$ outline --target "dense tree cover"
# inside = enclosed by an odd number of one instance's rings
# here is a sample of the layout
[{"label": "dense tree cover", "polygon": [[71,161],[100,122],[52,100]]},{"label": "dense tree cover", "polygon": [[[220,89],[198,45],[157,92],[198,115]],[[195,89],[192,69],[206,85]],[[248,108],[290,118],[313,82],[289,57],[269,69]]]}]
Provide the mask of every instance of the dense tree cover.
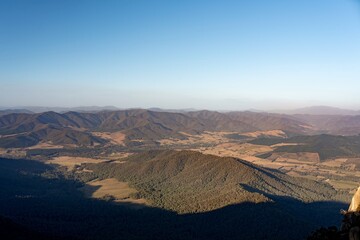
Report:
[{"label": "dense tree cover", "polygon": [[256,139],[250,142],[250,143],[262,145],[271,145],[281,143],[299,143],[299,145],[287,146],[282,146],[275,149],[275,152],[287,152],[291,153],[304,152],[312,152],[319,153],[320,159],[324,160],[332,158],[345,157],[360,157],[360,136],[338,136],[322,134],[323,135],[305,136],[299,136],[293,137],[286,139],[274,139],[264,138]]},{"label": "dense tree cover", "polygon": [[[113,198],[109,196],[101,200],[87,199],[79,189],[86,182],[98,177],[106,178],[119,171],[112,163],[93,165],[95,172],[82,172],[76,171],[86,166],[81,166],[70,173],[61,168],[31,160],[1,159],[0,161],[0,215],[9,218],[13,223],[21,225],[36,235],[46,236],[50,238],[67,239],[179,239],[302,239],[308,235],[310,231],[317,227],[337,224],[340,217],[337,210],[345,207],[342,203],[325,201],[311,202],[305,203],[289,196],[272,196],[268,193],[257,191],[254,185],[252,189],[250,182],[257,182],[258,178],[251,178],[247,170],[240,175],[250,180],[249,184],[239,186],[254,196],[263,196],[265,200],[270,199],[272,201],[259,201],[255,203],[252,199],[211,211],[194,214],[185,214],[179,215],[175,212],[153,207],[134,208],[132,204],[117,204],[112,202]],[[157,159],[158,165],[152,165],[148,168],[143,167],[138,176],[123,175],[118,178],[126,177],[141,193],[136,197],[163,196],[164,206],[172,195],[165,196],[172,190],[167,184],[156,182],[160,178],[145,177],[150,173],[159,174],[161,178],[170,178],[188,167],[196,169],[196,165],[188,165],[188,161],[199,160],[201,168],[194,174],[199,174],[201,170],[210,173],[206,182],[210,189],[217,186],[216,182],[229,184],[228,180],[222,178],[227,175],[231,181],[231,172],[222,171],[226,175],[220,175],[211,172],[211,168],[203,168],[208,162],[192,152],[186,152],[179,156],[172,152],[174,161],[166,161],[165,156],[170,156],[168,151],[160,153],[156,151],[129,157],[131,169],[139,164],[151,162]],[[189,184],[180,179],[175,192],[186,190],[183,185]],[[232,166],[232,160],[220,158],[222,164]],[[264,170],[260,168],[251,173],[256,172],[261,178]],[[218,196],[219,192],[214,191],[208,196]],[[209,157],[210,161],[218,161],[218,157]],[[187,193],[196,195],[197,188]],[[305,183],[304,187],[320,187]],[[193,181],[189,175],[188,183]],[[199,191],[200,195],[206,192]],[[98,187],[93,187],[94,192]],[[245,169],[251,169],[248,165]],[[0,227],[4,225],[0,222]]]},{"label": "dense tree cover", "polygon": [[326,225],[334,224],[338,221],[336,212],[344,205],[334,202],[322,202],[305,204],[300,201],[290,198],[282,198],[274,202],[268,202],[259,204],[249,203],[243,203],[204,213],[179,215],[173,212],[156,208],[146,207],[136,210],[129,205],[113,204],[109,198],[105,201],[84,198],[79,188],[84,183],[75,179],[71,175],[65,176],[61,171],[51,166],[28,160],[0,159],[0,216],[8,217],[14,222],[47,236],[56,236],[65,239],[184,239],[300,239],[304,237],[313,229],[321,224]]},{"label": "dense tree cover", "polygon": [[140,139],[154,143],[158,140],[171,137],[171,138],[186,139],[186,133],[191,134],[197,134],[207,131],[214,131],[247,132],[263,130],[273,130],[280,129],[292,133],[300,134],[306,132],[309,128],[305,127],[306,123],[296,120],[292,117],[273,114],[244,112],[222,113],[211,111],[202,111],[178,113],[174,112],[160,112],[138,109],[130,110],[108,111],[93,113],[66,112],[62,114],[54,112],[47,112],[30,114],[22,113],[16,113],[0,116],[0,135],[5,135],[0,141],[0,147],[7,148],[13,147],[14,148],[33,146],[43,141],[50,141],[56,144],[64,145],[69,144],[74,144],[78,146],[94,146],[98,144],[105,144],[109,142],[91,133],[94,131],[107,132],[115,132],[120,131],[126,135],[126,139],[125,143],[131,147],[142,144],[131,140]]},{"label": "dense tree cover", "polygon": [[191,151],[173,151],[150,151],[128,157],[125,163],[119,164],[111,163],[87,164],[85,168],[93,170],[100,179],[111,178],[115,177],[121,181],[129,182],[135,188],[139,190],[142,197],[150,200],[156,206],[182,213],[199,212],[213,210],[231,204],[247,201],[255,203],[273,201],[272,196],[283,196],[295,198],[307,202],[334,199],[344,200],[347,196],[342,196],[329,185],[301,178],[294,178],[280,172],[263,168],[235,158],[224,158]]},{"label": "dense tree cover", "polygon": [[243,140],[241,141],[252,139],[247,136],[242,135],[237,133],[232,133],[230,134],[225,134],[224,136],[232,140]]}]

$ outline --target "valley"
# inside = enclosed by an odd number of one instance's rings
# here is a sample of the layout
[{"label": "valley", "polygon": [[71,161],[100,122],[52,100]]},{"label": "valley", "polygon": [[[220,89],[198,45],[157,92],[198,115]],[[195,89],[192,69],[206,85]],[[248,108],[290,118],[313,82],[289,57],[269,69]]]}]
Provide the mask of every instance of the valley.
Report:
[{"label": "valley", "polygon": [[[326,129],[319,129],[319,125],[314,125],[313,115],[309,121],[292,115],[243,112],[222,113],[209,111],[187,112],[160,112],[138,109],[135,110],[107,111],[96,113],[84,113],[70,112],[61,114],[53,112],[31,114],[27,113],[11,113],[0,117],[0,165],[6,173],[10,168],[14,175],[4,175],[4,181],[26,177],[30,183],[39,181],[43,184],[53,184],[52,190],[28,191],[25,182],[19,182],[17,193],[5,188],[1,200],[4,204],[11,200],[26,205],[32,201],[47,204],[54,194],[62,194],[66,203],[64,207],[73,209],[74,204],[96,204],[92,216],[103,216],[97,222],[99,228],[111,236],[113,227],[104,227],[113,215],[108,212],[104,215],[100,213],[102,208],[115,213],[120,211],[127,218],[134,219],[134,223],[124,225],[121,232],[127,237],[136,235],[141,239],[148,238],[134,233],[134,226],[141,222],[150,239],[160,233],[155,229],[149,230],[152,223],[140,221],[137,217],[147,219],[153,213],[156,217],[153,223],[169,221],[169,229],[174,229],[180,220],[181,226],[174,234],[174,239],[182,239],[182,233],[195,221],[195,228],[189,232],[188,239],[216,239],[209,236],[210,230],[206,230],[198,221],[210,222],[215,226],[217,215],[224,220],[230,216],[243,225],[253,228],[258,218],[251,218],[246,209],[250,209],[260,216],[279,220],[270,226],[278,232],[237,232],[235,225],[213,227],[220,233],[233,232],[245,239],[263,238],[269,234],[277,239],[299,239],[292,234],[301,228],[304,237],[317,227],[335,224],[339,221],[338,211],[349,203],[360,181],[360,135],[330,135]],[[16,214],[0,208],[0,216],[7,217],[42,234],[59,235],[51,226],[46,232],[42,226],[49,221],[39,215],[37,223],[30,220],[37,214],[20,208]],[[82,236],[90,223],[75,220],[79,231],[67,231],[68,236],[76,237],[76,232]],[[52,219],[59,214],[49,207],[46,214]],[[64,215],[59,222],[67,227],[69,215]],[[68,212],[77,219],[81,219],[82,209],[79,213]],[[94,227],[93,239],[102,239]],[[292,222],[294,229],[289,228],[288,221]],[[246,214],[235,217],[235,213]],[[30,167],[21,170],[22,165]]]},{"label": "valley", "polygon": [[92,0],[62,1],[40,0],[0,0],[0,240],[356,240],[360,240],[360,54],[359,1],[246,1]]}]

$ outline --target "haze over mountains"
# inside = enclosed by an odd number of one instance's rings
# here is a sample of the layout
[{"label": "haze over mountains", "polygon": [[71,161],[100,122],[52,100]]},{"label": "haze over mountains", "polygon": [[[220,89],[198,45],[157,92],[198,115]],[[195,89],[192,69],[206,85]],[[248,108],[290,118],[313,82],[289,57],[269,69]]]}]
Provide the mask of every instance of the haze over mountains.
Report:
[{"label": "haze over mountains", "polygon": [[[225,112],[238,111],[263,112],[276,113],[292,115],[295,114],[320,115],[360,115],[360,110],[348,109],[341,108],[329,106],[310,106],[307,107],[292,109],[275,110],[273,109],[266,110],[249,108],[242,110],[224,110],[226,109],[210,110],[212,111]],[[0,112],[10,112],[38,113],[50,111],[61,113],[72,111],[81,112],[88,112],[111,111],[122,110],[139,109],[137,108],[130,108],[111,106],[89,106],[67,107],[28,106],[27,106],[21,106],[17,107],[0,107]],[[185,108],[175,109],[165,108],[154,107],[150,108],[147,108],[147,110],[161,112],[187,112],[204,110],[206,109]]]},{"label": "haze over mountains", "polygon": [[14,113],[33,113],[32,111],[25,109],[3,109],[5,110],[0,110],[0,116],[9,114]]},{"label": "haze over mountains", "polygon": [[55,107],[35,106],[22,106],[20,107],[0,107],[0,113],[3,112],[9,112],[14,111],[26,113],[40,113],[50,111],[61,113],[72,111],[83,112],[95,112],[107,110],[113,110],[111,111],[119,110],[119,108],[112,106],[89,106],[69,107]]},{"label": "haze over mountains", "polygon": [[317,115],[360,115],[360,111],[358,110],[343,109],[341,108],[326,106],[312,106],[310,107],[306,107],[297,109],[289,110],[277,110],[271,111],[269,112],[274,112],[286,114],[298,114]]}]

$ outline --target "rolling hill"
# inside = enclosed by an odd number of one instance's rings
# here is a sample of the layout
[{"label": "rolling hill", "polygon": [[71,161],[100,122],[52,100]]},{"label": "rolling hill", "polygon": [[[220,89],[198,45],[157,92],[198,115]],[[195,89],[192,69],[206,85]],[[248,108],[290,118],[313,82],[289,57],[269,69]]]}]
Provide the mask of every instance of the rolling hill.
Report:
[{"label": "rolling hill", "polygon": [[30,114],[34,112],[24,109],[3,109],[5,110],[0,110],[0,116],[6,115],[14,113],[28,113]]},{"label": "rolling hill", "polygon": [[[90,112],[111,111],[115,111],[120,109],[114,106],[89,106],[69,107],[54,107],[34,106],[19,106],[21,107],[16,107],[8,108],[8,109],[13,111],[14,112],[32,113],[40,113],[52,111],[59,113],[63,113],[71,111],[82,112]],[[6,108],[2,108],[1,110],[6,109]]]},{"label": "rolling hill", "polygon": [[[318,184],[314,185],[315,190],[309,192],[307,188],[312,182],[301,183],[295,178],[284,179],[281,174],[251,165],[239,163],[237,167],[235,160],[225,159],[195,154],[190,152],[178,153],[172,152],[152,152],[139,155],[128,160],[132,162],[129,166],[143,166],[134,173],[133,183],[139,182],[139,189],[145,189],[150,184],[145,181],[155,179],[163,182],[152,181],[150,191],[154,191],[162,187],[161,193],[165,195],[165,203],[170,200],[174,203],[184,201],[178,198],[170,199],[170,195],[179,196],[176,190],[184,190],[192,198],[198,199],[204,197],[209,189],[199,190],[200,195],[186,191],[188,187],[203,186],[205,182],[220,190],[221,196],[239,197],[238,191],[229,191],[233,188],[241,190],[245,197],[250,195],[266,202],[242,202],[211,211],[189,214],[180,214],[159,208],[147,206],[136,208],[132,205],[114,203],[104,200],[86,198],[80,190],[84,183],[71,174],[79,174],[75,172],[63,173],[51,165],[29,160],[0,158],[0,216],[6,216],[6,219],[0,217],[1,236],[7,239],[42,239],[42,235],[47,239],[108,240],[138,240],[165,239],[180,240],[184,239],[195,240],[240,239],[248,240],[255,239],[267,239],[292,240],[303,239],[313,230],[320,226],[337,224],[339,220],[338,209],[346,207],[342,203],[331,201],[303,202],[290,197],[273,196],[264,192],[300,191],[297,196],[303,194],[313,199],[322,199],[332,193],[331,189]],[[104,176],[118,171],[118,168],[111,169],[94,165],[93,169]],[[184,179],[186,173],[189,177],[199,173],[199,179],[204,183],[196,182],[192,186],[189,180]],[[231,184],[239,180],[238,187],[233,185],[221,190],[224,182]],[[225,168],[213,169],[213,165],[220,165],[219,161],[225,161]],[[164,167],[165,173],[156,178],[158,167]],[[175,189],[167,188],[167,186],[176,186],[180,179],[187,180]],[[215,199],[221,200],[217,192],[210,192]],[[275,178],[280,176],[279,185],[274,185]],[[173,169],[176,165],[185,167],[179,170]],[[263,180],[271,180],[268,188]],[[143,182],[138,174],[145,174]],[[233,198],[223,198],[224,203]],[[213,202],[210,196],[206,204]],[[261,189],[256,189],[257,184],[260,187],[264,185]],[[7,230],[11,236],[6,238]],[[270,185],[278,188],[271,190]],[[245,177],[249,177],[251,181],[246,181]],[[128,172],[126,178],[131,177]],[[305,188],[296,190],[300,186]],[[234,175],[238,170],[240,174]],[[233,171],[229,168],[236,167]]]},{"label": "rolling hill", "polygon": [[214,111],[174,112],[163,112],[138,109],[111,111],[104,111],[95,113],[75,112],[60,113],[48,112],[32,114],[26,113],[13,113],[0,116],[0,147],[6,148],[13,147],[30,147],[42,142],[49,142],[60,145],[92,146],[109,143],[108,139],[102,138],[92,132],[120,132],[125,135],[125,144],[131,144],[133,140],[153,142],[166,138],[187,139],[186,134],[200,134],[206,131],[214,132],[218,131],[227,132],[245,133],[258,131],[281,130],[289,137],[303,135],[329,134],[340,135],[355,135],[360,133],[360,116],[293,115],[247,112],[236,112],[222,113]]},{"label": "rolling hill", "polygon": [[151,151],[128,157],[123,164],[107,163],[85,165],[87,169],[92,170],[101,179],[114,177],[122,181],[128,182],[140,192],[140,197],[147,199],[155,206],[181,213],[205,212],[221,208],[230,205],[244,202],[263,203],[276,201],[280,197],[291,197],[306,202],[319,201],[333,199],[337,192],[329,185],[309,180],[294,178],[280,172],[267,169],[236,158],[225,158],[188,151]]},{"label": "rolling hill", "polygon": [[295,118],[308,124],[314,127],[314,130],[319,133],[323,133],[339,135],[355,135],[360,134],[360,115],[350,116],[352,115],[294,115]]},{"label": "rolling hill", "polygon": [[227,114],[231,119],[244,122],[257,128],[261,130],[282,130],[289,135],[298,135],[311,133],[312,126],[300,120],[292,118],[291,116],[286,115],[266,113],[244,112],[231,112]]},{"label": "rolling hill", "polygon": [[360,113],[359,111],[351,110],[328,106],[310,106],[312,107],[308,107],[291,110],[283,111],[276,111],[274,112],[279,112],[281,113],[294,115],[295,114],[314,115],[359,115]]},{"label": "rolling hill", "polygon": [[33,146],[43,141],[50,142],[54,144],[67,145],[85,145],[90,146],[96,144],[101,144],[107,141],[95,136],[86,131],[79,130],[80,125],[65,115],[53,112],[45,112],[47,113],[35,114],[11,114],[0,117],[0,134],[2,135],[0,139],[0,147],[7,148],[13,147],[17,148],[22,147],[28,147]]},{"label": "rolling hill", "polygon": [[92,131],[103,132],[116,132],[120,131],[125,134],[128,141],[137,139],[155,141],[164,138],[187,138],[183,133],[192,134],[197,134],[207,131],[223,131],[246,132],[261,130],[273,130],[280,129],[292,134],[304,134],[308,129],[305,123],[280,115],[271,115],[263,113],[252,113],[248,112],[230,113],[223,113],[208,111],[203,111],[183,113],[167,112],[157,112],[139,109],[116,111],[106,111],[95,113],[89,113],[69,112],[62,114],[54,112],[47,112],[34,114],[16,113],[5,115],[0,117],[0,132],[1,136],[0,147],[21,147],[32,146],[43,141],[49,141],[59,144],[92,145],[101,144],[107,141],[91,134]]}]

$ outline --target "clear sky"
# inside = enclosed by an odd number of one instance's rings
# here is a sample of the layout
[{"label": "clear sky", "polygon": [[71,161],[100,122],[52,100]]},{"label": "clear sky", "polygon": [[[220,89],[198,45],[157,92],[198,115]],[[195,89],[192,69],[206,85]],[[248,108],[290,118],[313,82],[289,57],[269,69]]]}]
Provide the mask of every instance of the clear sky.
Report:
[{"label": "clear sky", "polygon": [[52,0],[0,0],[0,106],[56,106],[113,105],[119,107],[135,107],[192,108],[239,110],[252,108],[263,109],[276,109],[320,105],[327,105],[360,109],[360,0],[221,0],[217,1],[205,0],[119,0],[115,1],[67,0],[56,1]]}]

